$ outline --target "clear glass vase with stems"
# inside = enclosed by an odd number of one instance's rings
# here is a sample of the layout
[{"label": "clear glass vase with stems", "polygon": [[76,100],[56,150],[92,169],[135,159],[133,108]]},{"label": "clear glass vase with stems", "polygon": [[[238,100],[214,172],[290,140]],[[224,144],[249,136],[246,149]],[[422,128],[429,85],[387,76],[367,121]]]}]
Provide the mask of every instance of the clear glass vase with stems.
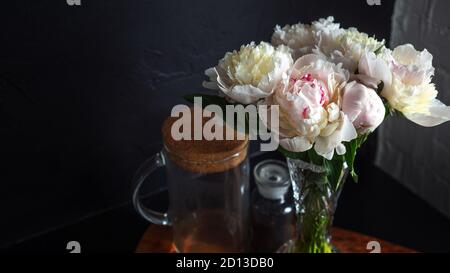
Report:
[{"label": "clear glass vase with stems", "polygon": [[333,170],[335,174],[334,182],[330,181],[330,170],[325,166],[316,165],[300,159],[295,159],[287,158],[287,161],[291,176],[297,220],[296,239],[288,242],[279,249],[279,252],[290,253],[332,253],[338,251],[331,243],[331,229],[338,200],[348,173],[348,168],[346,163],[344,162]]}]

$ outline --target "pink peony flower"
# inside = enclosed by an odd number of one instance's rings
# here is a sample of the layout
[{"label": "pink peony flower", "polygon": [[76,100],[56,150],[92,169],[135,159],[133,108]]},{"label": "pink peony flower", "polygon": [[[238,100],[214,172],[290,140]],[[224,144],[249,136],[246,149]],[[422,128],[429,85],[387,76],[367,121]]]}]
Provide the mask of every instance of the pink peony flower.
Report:
[{"label": "pink peony flower", "polygon": [[302,57],[294,64],[289,77],[276,91],[273,96],[267,98],[266,103],[270,105],[280,105],[280,127],[278,131],[280,137],[280,145],[287,150],[294,152],[304,152],[314,147],[317,153],[328,159],[332,158],[335,151],[341,155],[345,153],[345,147],[341,142],[350,141],[357,137],[356,130],[344,112],[339,108],[340,92],[345,85],[349,76],[347,71],[318,55],[310,54]]},{"label": "pink peony flower", "polygon": [[354,81],[346,85],[342,95],[342,111],[346,114],[357,130],[361,134],[373,132],[383,121],[385,116],[385,108],[381,99],[375,91],[361,84]]}]

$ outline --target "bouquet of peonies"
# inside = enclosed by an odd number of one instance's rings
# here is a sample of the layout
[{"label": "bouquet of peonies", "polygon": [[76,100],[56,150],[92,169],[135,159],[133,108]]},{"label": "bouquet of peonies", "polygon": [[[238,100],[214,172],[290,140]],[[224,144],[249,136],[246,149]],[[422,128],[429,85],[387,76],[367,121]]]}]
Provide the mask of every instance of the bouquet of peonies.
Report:
[{"label": "bouquet of peonies", "polygon": [[[294,182],[300,179],[314,181],[310,186],[306,181],[293,184],[299,195],[299,225],[301,245],[296,245],[298,251],[319,252],[330,252],[329,236],[319,230],[330,226],[335,205],[332,199],[338,195],[347,167],[356,181],[357,177],[353,169],[353,163],[357,150],[369,134],[375,130],[387,116],[398,113],[413,122],[426,127],[435,126],[450,120],[450,108],[436,99],[438,93],[432,81],[433,74],[432,56],[427,50],[419,51],[409,44],[399,46],[392,50],[386,47],[384,41],[380,41],[354,28],[344,29],[331,17],[306,24],[288,25],[284,27],[276,26],[271,42],[251,43],[243,46],[237,51],[226,53],[216,66],[205,71],[210,80],[204,83],[204,87],[220,91],[220,96],[226,99],[228,103],[264,105],[268,107],[279,106],[279,128],[268,128],[279,135],[280,151],[287,156]],[[322,205],[313,205],[326,196]],[[323,173],[322,180],[317,176],[312,173]],[[309,205],[307,191],[311,197]]]}]

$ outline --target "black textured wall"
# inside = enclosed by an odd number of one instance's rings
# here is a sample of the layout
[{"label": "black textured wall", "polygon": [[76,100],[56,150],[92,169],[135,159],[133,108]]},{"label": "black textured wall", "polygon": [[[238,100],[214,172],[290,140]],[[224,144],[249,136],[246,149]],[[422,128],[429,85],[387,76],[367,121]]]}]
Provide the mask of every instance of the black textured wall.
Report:
[{"label": "black textured wall", "polygon": [[65,0],[3,1],[0,10],[0,211],[0,246],[40,232],[70,223],[88,215],[130,201],[130,180],[139,163],[159,149],[160,141],[159,128],[164,117],[170,113],[171,106],[182,102],[181,95],[201,91],[204,69],[214,65],[224,53],[251,41],[269,40],[273,27],[277,24],[306,22],[333,14],[346,27],[354,25],[381,38],[389,38],[393,1],[383,1],[380,7],[368,6],[365,0],[345,1],[280,1],[270,0],[210,1],[81,0],[81,6],[68,6]]}]

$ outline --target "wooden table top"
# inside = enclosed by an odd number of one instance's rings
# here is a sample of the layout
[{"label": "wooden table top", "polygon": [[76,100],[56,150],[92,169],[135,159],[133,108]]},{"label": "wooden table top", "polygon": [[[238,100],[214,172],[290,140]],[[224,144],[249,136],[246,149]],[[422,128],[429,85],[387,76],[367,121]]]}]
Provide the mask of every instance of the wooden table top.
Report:
[{"label": "wooden table top", "polygon": [[[350,231],[338,228],[332,228],[332,240],[334,245],[343,253],[369,253],[372,251],[367,249],[368,242],[379,242],[380,244],[382,253],[416,253],[416,251],[393,244],[389,242],[355,232]],[[170,227],[166,227],[154,225],[151,225],[143,235],[137,247],[136,252],[139,253],[174,253],[175,249],[172,243],[172,232]]]}]

